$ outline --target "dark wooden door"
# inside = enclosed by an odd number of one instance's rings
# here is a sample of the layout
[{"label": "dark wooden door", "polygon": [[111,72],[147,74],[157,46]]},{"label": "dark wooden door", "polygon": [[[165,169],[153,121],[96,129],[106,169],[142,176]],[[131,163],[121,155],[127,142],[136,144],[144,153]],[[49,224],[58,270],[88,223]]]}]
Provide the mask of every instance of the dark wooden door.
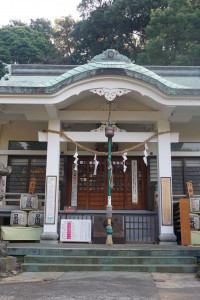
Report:
[{"label": "dark wooden door", "polygon": [[107,195],[106,186],[106,160],[102,157],[98,158],[99,163],[97,171],[97,175],[93,175],[94,171],[94,162],[93,158],[89,157],[79,158],[78,171],[78,178],[77,197],[77,201],[78,205],[77,208],[82,209],[105,209],[106,205],[106,199]]},{"label": "dark wooden door", "polygon": [[[137,158],[135,157],[129,157],[126,162],[127,169],[125,173],[123,172],[122,157],[112,157],[113,173],[113,187],[111,196],[113,209],[142,210],[147,209],[146,193],[147,185],[146,183],[147,179],[146,173],[147,173],[146,167],[143,161],[142,157]],[[132,203],[132,160],[137,161],[137,187],[138,199],[137,203]]]},{"label": "dark wooden door", "polygon": [[[113,209],[125,210],[123,209],[132,210],[142,210],[147,209],[146,192],[147,186],[146,182],[147,178],[146,173],[146,168],[142,157],[129,157],[126,163],[127,167],[127,171],[123,173],[122,157],[112,157],[113,175],[113,187],[111,196],[112,200]],[[77,198],[77,209],[106,209],[107,201],[108,180],[107,177],[107,157],[98,157],[99,164],[97,170],[97,175],[93,175],[94,169],[94,157],[80,157],[78,165],[78,175]],[[137,203],[132,203],[132,160],[137,161],[137,189],[138,199]],[[72,168],[73,159],[72,158],[70,166]],[[68,192],[68,200],[70,197],[70,192]],[[70,184],[68,180],[68,188]]]}]

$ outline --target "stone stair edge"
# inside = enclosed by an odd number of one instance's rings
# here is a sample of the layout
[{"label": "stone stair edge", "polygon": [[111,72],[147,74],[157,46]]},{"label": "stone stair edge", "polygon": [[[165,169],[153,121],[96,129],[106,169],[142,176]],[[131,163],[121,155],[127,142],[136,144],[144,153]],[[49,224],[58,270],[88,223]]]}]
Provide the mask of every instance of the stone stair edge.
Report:
[{"label": "stone stair edge", "polygon": [[[83,267],[90,266],[101,266],[105,267],[105,264],[62,264],[58,265],[46,263],[24,263],[23,266],[50,266],[54,267],[61,266],[85,266]],[[153,264],[149,265],[135,264],[134,265],[130,264],[110,264],[107,266],[117,266],[121,267],[121,266],[136,267],[140,266],[142,267],[147,266],[154,267],[152,266],[165,267],[182,267],[184,266],[183,265],[177,264]],[[194,266],[196,267],[196,264],[187,264],[183,267],[187,267]]]},{"label": "stone stair edge", "polygon": [[178,255],[171,256],[173,255],[167,256],[146,256],[148,255],[142,256],[143,255],[139,256],[138,255],[136,256],[108,256],[100,255],[96,256],[92,255],[88,256],[75,255],[71,256],[55,255],[36,255],[32,254],[34,255],[25,255],[25,257],[30,258],[42,258],[44,257],[51,258],[49,257],[54,258],[90,258],[122,258],[126,259],[137,258],[142,258],[146,259],[151,258],[155,259],[162,258],[160,259],[171,258],[189,259],[193,259],[196,257],[192,256],[176,256]]}]

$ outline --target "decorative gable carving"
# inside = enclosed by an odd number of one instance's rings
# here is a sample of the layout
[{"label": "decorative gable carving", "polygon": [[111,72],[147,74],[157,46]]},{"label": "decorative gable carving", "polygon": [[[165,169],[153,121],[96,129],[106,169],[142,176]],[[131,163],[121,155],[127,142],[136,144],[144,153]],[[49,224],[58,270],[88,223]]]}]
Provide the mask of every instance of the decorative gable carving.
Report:
[{"label": "decorative gable carving", "polygon": [[89,91],[95,94],[98,94],[99,96],[103,96],[109,101],[113,101],[116,97],[117,96],[121,96],[123,95],[131,92],[131,90],[125,89],[120,89],[116,88],[114,89],[102,88],[98,88],[96,89],[92,89]]},{"label": "decorative gable carving", "polygon": [[117,51],[113,49],[108,49],[101,54],[96,56],[88,62],[91,62],[89,63],[103,62],[112,61],[117,62],[134,63],[134,61],[132,61],[127,57],[121,54]]}]

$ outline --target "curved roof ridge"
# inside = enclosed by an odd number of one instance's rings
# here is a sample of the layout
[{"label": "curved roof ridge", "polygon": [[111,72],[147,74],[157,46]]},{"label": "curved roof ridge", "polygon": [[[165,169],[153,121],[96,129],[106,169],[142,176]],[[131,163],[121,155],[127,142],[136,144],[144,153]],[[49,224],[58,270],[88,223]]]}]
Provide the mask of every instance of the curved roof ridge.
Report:
[{"label": "curved roof ridge", "polygon": [[13,93],[20,94],[18,93],[29,94],[52,94],[73,83],[78,81],[97,76],[122,76],[132,78],[146,83],[156,88],[162,92],[168,95],[196,95],[200,96],[200,88],[194,87],[196,88],[189,87],[171,81],[167,78],[162,77],[158,74],[147,68],[136,64],[129,59],[125,56],[120,54],[114,49],[108,49],[101,54],[96,56],[90,61],[87,63],[68,70],[64,73],[54,78],[36,85],[23,85],[23,82],[20,82],[16,85],[12,85],[0,84],[0,93]]},{"label": "curved roof ridge", "polygon": [[[133,63],[129,63],[118,61],[119,62],[113,61],[104,61],[92,62],[92,61],[82,65],[78,66],[59,76],[45,83],[45,86],[51,86],[68,78],[76,76],[81,78],[77,78],[72,82],[85,78],[87,78],[94,75],[88,71],[93,71],[103,69],[120,69],[124,71],[124,76],[131,77],[145,82],[155,86],[160,89],[159,84],[155,84],[157,80],[157,82],[166,86],[173,89],[188,89],[188,87],[178,84],[172,82],[164,78],[152,71],[142,66]],[[120,74],[115,74],[118,75]]]}]

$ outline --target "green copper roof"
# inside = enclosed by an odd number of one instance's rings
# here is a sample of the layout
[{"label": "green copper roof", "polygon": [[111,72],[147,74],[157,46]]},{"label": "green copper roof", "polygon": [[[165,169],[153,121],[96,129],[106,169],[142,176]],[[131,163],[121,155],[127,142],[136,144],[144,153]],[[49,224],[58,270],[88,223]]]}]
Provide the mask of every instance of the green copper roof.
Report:
[{"label": "green copper roof", "polygon": [[[157,88],[164,93],[170,95],[200,95],[200,89],[196,82],[192,85],[188,86],[188,81],[185,77],[185,83],[182,75],[182,80],[178,80],[178,76],[164,76],[164,68],[158,67],[161,68],[153,72],[153,67],[143,67],[135,64],[126,57],[120,54],[116,51],[112,49],[109,49],[102,54],[95,57],[89,62],[87,64],[75,67],[70,69],[69,67],[62,67],[65,73],[57,77],[56,74],[59,74],[54,65],[54,68],[49,66],[49,70],[51,70],[51,76],[46,76],[45,71],[40,71],[34,65],[34,71],[36,68],[40,76],[30,76],[33,75],[28,70],[28,64],[24,69],[28,73],[28,76],[20,76],[19,72],[16,77],[11,75],[9,80],[0,81],[0,93],[44,94],[51,94],[56,92],[72,83],[88,78],[99,76],[110,75],[129,77],[146,83]],[[168,68],[165,74],[170,75]],[[199,81],[200,77],[195,76],[195,79]],[[162,76],[159,75],[160,72]]]}]

